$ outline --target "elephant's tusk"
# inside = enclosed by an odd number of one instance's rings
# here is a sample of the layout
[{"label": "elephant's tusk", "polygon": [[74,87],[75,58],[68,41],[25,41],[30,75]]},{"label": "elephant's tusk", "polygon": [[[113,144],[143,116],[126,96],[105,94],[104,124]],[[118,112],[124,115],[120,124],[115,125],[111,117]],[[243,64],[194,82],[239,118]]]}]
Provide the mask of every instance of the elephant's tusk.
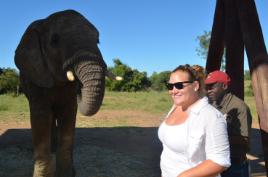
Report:
[{"label": "elephant's tusk", "polygon": [[123,78],[119,76],[115,76],[114,74],[107,70],[106,71],[106,76],[111,79],[114,80],[119,80],[117,81],[123,80]]},{"label": "elephant's tusk", "polygon": [[72,71],[67,71],[66,75],[67,75],[68,80],[72,82],[76,79],[75,78]]}]

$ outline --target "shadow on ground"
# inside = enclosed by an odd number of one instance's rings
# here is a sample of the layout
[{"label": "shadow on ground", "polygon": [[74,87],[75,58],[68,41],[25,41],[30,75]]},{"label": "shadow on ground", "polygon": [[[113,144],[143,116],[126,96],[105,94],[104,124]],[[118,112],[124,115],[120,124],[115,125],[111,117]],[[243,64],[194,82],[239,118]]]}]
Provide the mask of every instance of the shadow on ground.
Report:
[{"label": "shadow on ground", "polygon": [[[134,177],[160,177],[159,160],[161,149],[161,145],[157,136],[157,127],[113,127],[111,128],[76,128],[76,134],[74,152],[74,160],[77,176],[78,177],[123,177],[127,176]],[[32,157],[31,134],[31,129],[9,129],[0,136],[0,177],[30,177],[32,173],[33,163]],[[252,176],[265,176],[262,147],[259,129],[252,128],[251,141],[251,150],[249,154]]]},{"label": "shadow on ground", "polygon": [[[161,145],[157,137],[157,128],[153,127],[144,128],[144,127],[114,127],[110,128],[76,128],[76,134],[74,152],[74,160],[77,177],[123,177],[127,176],[134,177],[160,177],[159,158],[161,151]],[[33,162],[32,158],[31,133],[31,129],[8,129],[0,138],[0,176],[7,177],[30,177],[32,174]]]},{"label": "shadow on ground", "polygon": [[261,136],[260,129],[254,128],[252,128],[251,131],[250,148],[250,152],[248,153],[248,157],[250,160],[250,162],[252,177],[262,176],[266,176],[264,160],[263,149],[261,140]]}]

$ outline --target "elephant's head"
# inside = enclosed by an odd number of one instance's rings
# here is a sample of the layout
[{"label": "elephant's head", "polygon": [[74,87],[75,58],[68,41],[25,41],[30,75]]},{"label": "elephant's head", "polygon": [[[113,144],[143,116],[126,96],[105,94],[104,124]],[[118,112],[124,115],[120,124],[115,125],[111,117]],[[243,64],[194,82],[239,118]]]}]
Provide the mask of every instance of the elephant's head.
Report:
[{"label": "elephant's head", "polygon": [[80,14],[72,10],[68,10],[66,11],[58,12],[51,15],[45,19],[35,21],[28,27],[21,40],[16,50],[15,57],[15,62],[20,71],[20,74],[29,81],[40,87],[49,88],[62,85],[69,81],[66,76],[67,71],[74,73],[74,77],[80,88],[80,93],[78,93],[78,105],[81,113],[85,115],[94,115],[98,110],[102,102],[104,94],[105,81],[106,65],[98,48],[99,34],[96,28],[86,19]]}]

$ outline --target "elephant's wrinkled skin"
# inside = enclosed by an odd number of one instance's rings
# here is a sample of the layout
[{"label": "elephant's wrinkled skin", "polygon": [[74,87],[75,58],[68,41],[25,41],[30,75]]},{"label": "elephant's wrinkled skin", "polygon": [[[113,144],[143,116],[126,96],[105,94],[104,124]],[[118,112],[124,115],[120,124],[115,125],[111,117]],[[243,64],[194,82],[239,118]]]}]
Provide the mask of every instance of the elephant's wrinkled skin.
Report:
[{"label": "elephant's wrinkled skin", "polygon": [[[34,177],[49,177],[53,176],[62,177],[68,177],[75,176],[73,164],[73,145],[77,107],[77,103],[81,113],[85,115],[93,115],[98,111],[103,101],[105,80],[106,65],[97,46],[99,34],[97,30],[90,22],[77,12],[72,10],[68,10],[55,13],[44,19],[35,21],[28,27],[21,40],[16,50],[15,57],[15,62],[20,71],[21,84],[25,94],[29,102],[34,154]],[[70,70],[74,73],[75,81],[71,82],[66,78],[66,72]],[[56,153],[56,165],[54,165],[52,154],[54,150]]]}]

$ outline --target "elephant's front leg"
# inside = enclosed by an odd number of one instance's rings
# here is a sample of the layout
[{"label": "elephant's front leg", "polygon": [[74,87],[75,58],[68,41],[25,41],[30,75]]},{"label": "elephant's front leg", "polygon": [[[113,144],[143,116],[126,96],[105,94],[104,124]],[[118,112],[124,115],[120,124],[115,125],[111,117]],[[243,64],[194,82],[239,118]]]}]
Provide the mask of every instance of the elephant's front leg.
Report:
[{"label": "elephant's front leg", "polygon": [[53,177],[54,175],[53,159],[51,153],[51,128],[52,120],[53,116],[49,108],[47,108],[38,104],[30,104],[31,114],[31,118],[32,136],[33,140],[34,156],[34,171],[33,176],[36,177]]},{"label": "elephant's front leg", "polygon": [[58,135],[58,143],[56,155],[56,176],[59,177],[74,177],[75,175],[75,170],[73,164],[73,149],[75,130],[75,125],[77,108],[76,101],[77,100],[68,102],[68,104],[66,108],[59,113],[57,113]]}]

